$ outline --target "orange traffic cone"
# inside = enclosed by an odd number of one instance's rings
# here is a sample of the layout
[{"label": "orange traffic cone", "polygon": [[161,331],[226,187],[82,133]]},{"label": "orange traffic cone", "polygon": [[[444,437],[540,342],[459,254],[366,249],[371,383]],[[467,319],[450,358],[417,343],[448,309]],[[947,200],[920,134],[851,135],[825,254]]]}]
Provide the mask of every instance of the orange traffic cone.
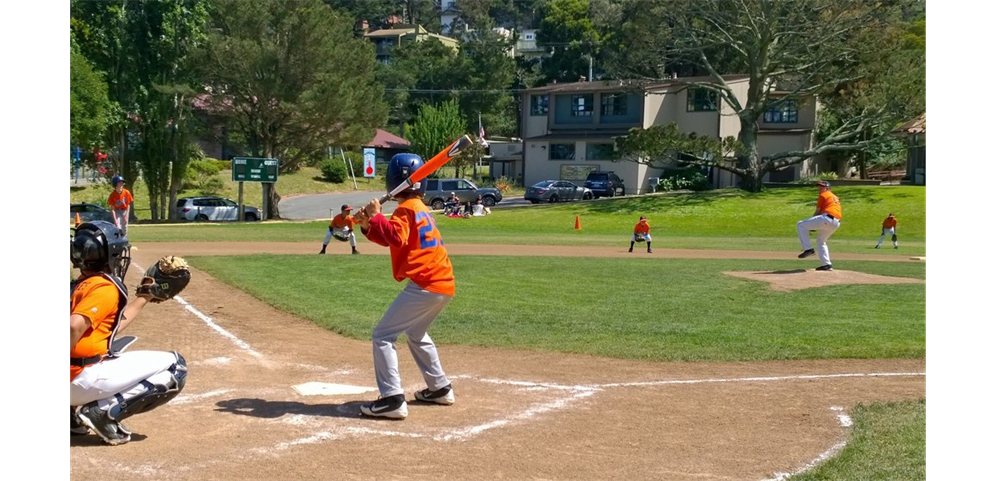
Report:
[{"label": "orange traffic cone", "polygon": [[75,216],[75,226],[78,227],[81,223],[81,219],[79,213],[76,213]]},{"label": "orange traffic cone", "polygon": [[577,215],[575,221],[575,230],[580,230],[582,229],[579,215]]}]

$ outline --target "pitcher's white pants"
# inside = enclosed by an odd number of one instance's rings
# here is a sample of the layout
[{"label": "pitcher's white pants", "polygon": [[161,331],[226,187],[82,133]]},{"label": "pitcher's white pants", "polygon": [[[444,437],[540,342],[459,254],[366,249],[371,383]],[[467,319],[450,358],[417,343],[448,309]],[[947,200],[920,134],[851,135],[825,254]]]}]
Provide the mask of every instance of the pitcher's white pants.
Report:
[{"label": "pitcher's white pants", "polygon": [[400,334],[405,334],[409,349],[429,389],[438,390],[450,384],[441,366],[435,344],[427,333],[427,329],[451,300],[452,296],[434,293],[423,289],[413,282],[409,282],[389,307],[372,334],[374,363],[377,385],[382,397],[403,394],[395,344]]},{"label": "pitcher's white pants", "polygon": [[822,214],[802,220],[797,223],[797,232],[803,250],[813,249],[809,236],[809,231],[813,230],[817,231],[816,247],[815,250],[822,265],[826,265],[831,264],[827,242],[829,238],[840,226],[840,221],[826,215]]}]

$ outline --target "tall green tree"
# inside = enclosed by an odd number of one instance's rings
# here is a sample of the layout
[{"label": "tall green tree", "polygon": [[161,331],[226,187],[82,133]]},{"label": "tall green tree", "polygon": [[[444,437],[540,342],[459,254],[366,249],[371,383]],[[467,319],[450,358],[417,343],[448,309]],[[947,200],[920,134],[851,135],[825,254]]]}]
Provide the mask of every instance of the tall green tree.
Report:
[{"label": "tall green tree", "polygon": [[[412,151],[426,160],[430,158],[467,132],[467,123],[460,113],[456,100],[448,100],[437,105],[421,105],[413,125],[406,128]],[[461,168],[466,166],[457,165],[457,172]]]},{"label": "tall green tree", "polygon": [[117,171],[133,182],[138,173],[134,166],[137,160],[149,196],[153,220],[175,217],[175,200],[187,167],[195,152],[191,145],[190,106],[197,81],[194,74],[192,54],[203,40],[207,17],[207,3],[203,0],[137,0],[125,2],[75,2],[71,4],[71,30],[82,52],[102,70],[106,72],[111,96],[122,108],[115,124],[118,141]]},{"label": "tall green tree", "polygon": [[603,34],[596,29],[591,13],[590,4],[587,0],[553,0],[543,5],[537,38],[538,45],[546,47],[552,54],[541,62],[541,69],[546,81],[575,82],[582,76],[588,77],[592,68],[594,59],[599,53]]},{"label": "tall green tree", "polygon": [[[659,40],[670,43],[673,55],[700,68],[713,78],[708,82],[685,82],[686,87],[696,87],[714,92],[738,118],[741,128],[734,142],[717,142],[718,147],[734,147],[732,151],[722,150],[679,152],[681,160],[694,165],[712,166],[737,174],[744,189],[760,191],[764,175],[831,151],[857,151],[881,140],[861,137],[862,132],[887,122],[887,106],[875,102],[843,120],[838,127],[820,137],[811,148],[781,152],[761,157],[757,145],[760,123],[765,112],[788,101],[805,102],[840,85],[868,76],[861,61],[868,51],[879,48],[878,44],[866,41],[887,27],[898,3],[892,2],[838,2],[831,0],[798,0],[794,1],[748,0],[733,2],[721,0],[661,0],[667,8],[661,9],[661,22],[671,27],[667,38]],[[676,155],[663,148],[687,140],[685,133],[674,132],[679,138],[667,138],[662,127],[644,130],[635,129],[620,144],[622,157],[636,162],[653,163]],[[746,95],[735,92],[725,81],[718,59],[728,68],[738,66],[750,77]],[[785,92],[772,96],[774,89]]]},{"label": "tall green tree", "polygon": [[[292,0],[277,2],[265,0],[216,0],[212,28],[201,61],[203,79],[210,93],[204,96],[206,107],[229,122],[231,129],[240,131],[253,155],[280,159],[280,172],[294,172],[306,161],[320,158],[329,145],[359,145],[369,140],[386,119],[387,111],[384,101],[384,87],[374,79],[375,55],[371,44],[352,35],[352,20],[336,12],[319,0]],[[277,183],[268,191],[267,218],[279,218]]]},{"label": "tall green tree", "polygon": [[70,144],[89,150],[101,146],[104,135],[111,121],[111,111],[112,107],[107,92],[108,87],[101,74],[95,71],[87,59],[73,47],[70,58]]}]

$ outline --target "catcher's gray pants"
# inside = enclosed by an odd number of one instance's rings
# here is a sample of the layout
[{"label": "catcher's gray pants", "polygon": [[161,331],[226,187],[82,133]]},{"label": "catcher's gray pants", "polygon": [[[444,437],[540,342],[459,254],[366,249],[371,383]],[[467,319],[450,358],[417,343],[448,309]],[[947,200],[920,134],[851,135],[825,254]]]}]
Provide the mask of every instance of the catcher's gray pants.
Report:
[{"label": "catcher's gray pants", "polygon": [[434,293],[423,289],[413,282],[409,282],[389,307],[375,328],[372,335],[374,364],[377,384],[382,397],[392,396],[404,393],[399,372],[395,343],[401,333],[405,334],[409,349],[429,389],[437,390],[450,384],[441,366],[435,344],[427,333],[427,329],[451,300],[452,296]]},{"label": "catcher's gray pants", "polygon": [[815,250],[822,265],[826,265],[831,264],[827,242],[829,238],[840,226],[840,221],[825,214],[822,214],[797,222],[797,232],[803,250],[813,249],[809,236],[809,231],[813,230],[817,231],[816,249]]}]

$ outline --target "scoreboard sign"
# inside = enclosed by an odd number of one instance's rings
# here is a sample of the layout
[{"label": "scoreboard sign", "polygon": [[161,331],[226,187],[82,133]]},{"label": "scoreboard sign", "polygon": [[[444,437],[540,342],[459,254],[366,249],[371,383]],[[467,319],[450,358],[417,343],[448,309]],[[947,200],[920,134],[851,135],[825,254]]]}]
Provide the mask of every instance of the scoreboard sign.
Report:
[{"label": "scoreboard sign", "polygon": [[279,166],[279,162],[277,159],[263,158],[252,158],[236,157],[232,159],[232,182],[251,182],[274,183],[277,181]]}]

